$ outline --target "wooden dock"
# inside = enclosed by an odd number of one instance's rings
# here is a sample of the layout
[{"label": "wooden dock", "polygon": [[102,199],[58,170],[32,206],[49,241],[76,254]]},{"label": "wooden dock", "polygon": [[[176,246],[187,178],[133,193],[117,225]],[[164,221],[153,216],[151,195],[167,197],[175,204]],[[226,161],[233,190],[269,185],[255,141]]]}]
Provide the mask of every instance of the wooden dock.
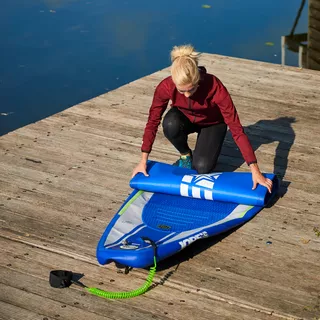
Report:
[{"label": "wooden dock", "polygon": [[[147,270],[134,269],[128,274],[119,273],[114,265],[99,266],[95,257],[96,245],[107,224],[130,192],[129,181],[132,170],[139,160],[142,135],[155,87],[161,79],[170,74],[167,68],[40,121],[0,137],[0,219],[1,231],[0,318],[5,320],[36,319],[42,320],[145,319],[251,319],[320,319],[320,72],[209,54],[202,54],[202,63],[212,73],[216,74],[229,89],[257,156],[261,170],[265,172],[276,172],[283,181],[279,198],[274,205],[261,211],[254,219],[227,236],[198,242],[161,264],[155,278],[155,286],[143,296],[125,300],[106,300],[85,293],[80,287],[72,286],[67,289],[50,288],[48,281],[49,272],[54,269],[64,269],[85,275],[81,280],[87,285],[111,291],[124,291],[136,289],[143,284],[148,274]],[[248,171],[239,152],[228,133],[219,162],[219,170],[234,171]],[[171,163],[176,160],[177,154],[160,129],[150,159]]]}]

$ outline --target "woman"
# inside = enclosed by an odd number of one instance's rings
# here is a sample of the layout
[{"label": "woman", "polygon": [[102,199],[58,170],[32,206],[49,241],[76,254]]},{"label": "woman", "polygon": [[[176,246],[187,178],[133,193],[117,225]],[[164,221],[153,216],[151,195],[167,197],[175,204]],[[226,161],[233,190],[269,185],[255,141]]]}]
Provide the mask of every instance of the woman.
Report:
[{"label": "woman", "polygon": [[[180,153],[180,157],[175,165],[188,168],[193,168],[200,174],[212,172],[216,165],[226,133],[228,125],[233,138],[240,150],[244,159],[252,171],[253,189],[259,184],[265,186],[271,193],[272,181],[262,175],[258,166],[256,156],[240,122],[236,109],[228,92],[219,79],[213,75],[206,73],[205,67],[198,67],[198,61],[199,55],[190,44],[184,46],[175,46],[171,52],[171,75],[165,79],[157,86],[149,112],[149,117],[144,131],[142,147],[142,159],[133,171],[132,177],[140,172],[147,176],[146,170],[148,157],[152,148],[160,122],[170,99],[172,102],[172,106],[163,119],[163,125],[164,135]],[[195,132],[198,134],[195,149],[193,154],[188,145],[188,135]]]}]

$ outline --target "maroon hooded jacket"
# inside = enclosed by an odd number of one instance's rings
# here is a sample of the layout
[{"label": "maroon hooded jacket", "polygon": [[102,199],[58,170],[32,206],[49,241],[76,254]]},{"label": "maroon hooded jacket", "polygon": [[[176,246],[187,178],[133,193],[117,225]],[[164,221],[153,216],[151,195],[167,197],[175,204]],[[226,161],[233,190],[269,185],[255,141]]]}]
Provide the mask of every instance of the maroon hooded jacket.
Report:
[{"label": "maroon hooded jacket", "polygon": [[167,107],[169,100],[172,101],[171,107],[176,107],[192,122],[200,126],[207,126],[225,122],[229,128],[233,138],[240,150],[245,161],[249,164],[257,161],[253,149],[247,136],[241,124],[235,107],[229,93],[219,79],[213,75],[206,73],[205,67],[199,67],[201,77],[199,82],[199,86],[196,91],[191,97],[187,98],[183,94],[179,93],[170,75],[162,81],[161,81],[155,91],[152,104],[150,108],[148,120],[145,128],[141,150],[143,152],[150,153],[151,151],[162,116]]}]

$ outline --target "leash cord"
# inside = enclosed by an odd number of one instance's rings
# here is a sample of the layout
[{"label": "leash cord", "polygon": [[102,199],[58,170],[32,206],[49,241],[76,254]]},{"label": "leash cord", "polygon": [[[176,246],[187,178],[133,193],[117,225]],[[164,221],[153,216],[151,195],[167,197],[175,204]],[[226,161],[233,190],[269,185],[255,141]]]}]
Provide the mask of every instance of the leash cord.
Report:
[{"label": "leash cord", "polygon": [[148,290],[152,283],[156,270],[157,265],[156,264],[156,258],[154,255],[154,266],[150,268],[148,276],[143,286],[135,290],[127,292],[111,292],[92,287],[87,287],[86,290],[90,293],[97,296],[108,299],[125,299],[135,297],[143,294]]}]

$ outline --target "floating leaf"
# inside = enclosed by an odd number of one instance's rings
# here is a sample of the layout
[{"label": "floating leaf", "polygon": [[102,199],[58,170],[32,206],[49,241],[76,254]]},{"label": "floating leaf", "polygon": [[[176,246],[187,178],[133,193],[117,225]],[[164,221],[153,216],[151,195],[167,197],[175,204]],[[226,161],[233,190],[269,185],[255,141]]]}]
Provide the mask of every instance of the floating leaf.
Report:
[{"label": "floating leaf", "polygon": [[7,112],[2,112],[1,114],[0,112],[0,116],[7,116],[14,113],[15,112],[9,112],[5,113]]},{"label": "floating leaf", "polygon": [[204,4],[203,3],[202,8],[208,9],[212,7],[211,6],[206,4]]},{"label": "floating leaf", "polygon": [[268,46],[274,46],[274,43],[272,42],[265,42],[265,45]]}]

